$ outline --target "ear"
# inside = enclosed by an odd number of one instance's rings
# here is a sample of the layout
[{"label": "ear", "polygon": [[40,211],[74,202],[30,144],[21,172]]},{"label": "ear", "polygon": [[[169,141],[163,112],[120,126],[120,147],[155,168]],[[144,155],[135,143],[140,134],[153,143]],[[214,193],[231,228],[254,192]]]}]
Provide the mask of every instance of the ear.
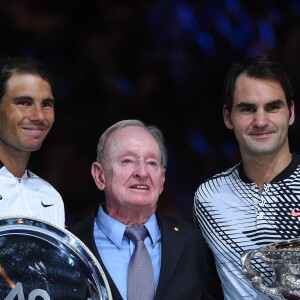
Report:
[{"label": "ear", "polygon": [[233,129],[233,127],[231,121],[230,112],[225,104],[223,107],[223,119],[225,124],[228,129]]},{"label": "ear", "polygon": [[289,125],[292,125],[294,123],[295,119],[295,110],[294,101],[291,102],[290,110],[290,114]]},{"label": "ear", "polygon": [[91,167],[91,173],[93,178],[96,185],[99,189],[99,190],[103,191],[105,187],[105,181],[103,173],[103,168],[102,164],[98,163],[99,162],[94,162]]},{"label": "ear", "polygon": [[161,194],[164,188],[165,176],[166,171],[165,168],[162,172],[160,182],[160,190],[159,194]]}]

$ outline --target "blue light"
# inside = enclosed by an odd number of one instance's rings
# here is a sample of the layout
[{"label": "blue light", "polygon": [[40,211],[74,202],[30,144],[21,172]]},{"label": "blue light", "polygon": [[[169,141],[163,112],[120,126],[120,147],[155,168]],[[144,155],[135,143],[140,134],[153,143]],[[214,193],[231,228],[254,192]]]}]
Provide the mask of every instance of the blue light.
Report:
[{"label": "blue light", "polygon": [[196,38],[197,40],[197,42],[200,46],[205,52],[211,52],[215,50],[215,42],[213,37],[207,32],[203,32],[203,31],[198,33]]},{"label": "blue light", "polygon": [[210,154],[210,146],[208,142],[204,137],[199,135],[196,135],[191,138],[191,146],[193,150],[197,153],[201,155],[206,155]]},{"label": "blue light", "polygon": [[123,94],[129,94],[132,90],[133,86],[131,81],[126,77],[119,77],[117,81],[117,89]]}]

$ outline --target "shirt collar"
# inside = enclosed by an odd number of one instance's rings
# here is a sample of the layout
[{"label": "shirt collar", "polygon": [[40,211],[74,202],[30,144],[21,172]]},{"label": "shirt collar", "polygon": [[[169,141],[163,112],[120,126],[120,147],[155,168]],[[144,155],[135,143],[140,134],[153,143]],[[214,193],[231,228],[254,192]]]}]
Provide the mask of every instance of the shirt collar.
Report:
[{"label": "shirt collar", "polygon": [[[24,173],[20,178],[31,178],[32,176],[31,172],[30,171],[26,169]],[[1,160],[0,161],[0,170],[3,166],[7,172],[13,176],[6,168]]]},{"label": "shirt collar", "polygon": [[[281,181],[292,175],[300,164],[300,156],[293,152],[292,155],[292,160],[288,166],[275,177],[269,182],[271,183]],[[244,172],[243,168],[243,164],[241,161],[238,165],[238,169],[239,175],[242,181],[246,183],[252,183],[250,179],[248,178]]]},{"label": "shirt collar", "polygon": [[[123,238],[126,227],[126,225],[118,221],[111,217],[104,211],[101,205],[96,216],[96,223],[98,228],[103,231],[103,232],[117,247],[121,248]],[[155,213],[153,213],[144,225],[147,229],[149,233],[153,247],[158,241],[159,239],[159,229],[157,219]]]},{"label": "shirt collar", "polygon": [[158,242],[160,235],[159,227],[158,224],[157,219],[155,213],[153,213],[150,217],[145,224],[144,224],[148,231],[151,239],[152,245],[153,246]]}]

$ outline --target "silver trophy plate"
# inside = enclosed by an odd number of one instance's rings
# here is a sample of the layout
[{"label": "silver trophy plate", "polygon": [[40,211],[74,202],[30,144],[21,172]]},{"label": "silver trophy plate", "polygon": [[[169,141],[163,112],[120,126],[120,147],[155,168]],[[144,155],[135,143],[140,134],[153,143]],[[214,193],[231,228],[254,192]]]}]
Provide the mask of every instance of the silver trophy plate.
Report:
[{"label": "silver trophy plate", "polygon": [[111,292],[105,275],[100,265],[96,259],[86,246],[77,238],[67,230],[45,222],[38,220],[19,217],[8,217],[10,218],[0,219],[0,300],[33,300],[37,299],[42,300],[80,300],[84,299],[99,300],[108,300],[112,299]]}]

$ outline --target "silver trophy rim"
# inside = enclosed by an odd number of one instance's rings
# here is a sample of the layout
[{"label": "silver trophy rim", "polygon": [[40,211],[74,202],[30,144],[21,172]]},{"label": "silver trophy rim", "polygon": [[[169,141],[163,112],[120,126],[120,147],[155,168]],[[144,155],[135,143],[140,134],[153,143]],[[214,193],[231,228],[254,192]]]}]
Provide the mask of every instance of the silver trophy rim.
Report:
[{"label": "silver trophy rim", "polygon": [[32,231],[32,226],[40,229],[38,230],[49,235],[49,231],[56,236],[59,241],[63,241],[69,247],[78,255],[83,258],[83,256],[80,250],[84,249],[83,250],[90,258],[92,262],[96,267],[102,277],[106,289],[108,300],[113,300],[111,290],[106,276],[100,264],[94,255],[86,245],[76,236],[71,232],[65,228],[57,225],[48,221],[32,217],[25,216],[19,215],[8,215],[0,217],[0,232],[3,225],[6,228],[15,229],[22,228],[27,230]]},{"label": "silver trophy rim", "polygon": [[[287,250],[300,251],[300,238],[295,238],[293,239],[283,240],[279,242],[271,243],[263,247],[264,248],[265,248],[268,250]],[[299,248],[295,248],[295,246],[299,246]]]}]

